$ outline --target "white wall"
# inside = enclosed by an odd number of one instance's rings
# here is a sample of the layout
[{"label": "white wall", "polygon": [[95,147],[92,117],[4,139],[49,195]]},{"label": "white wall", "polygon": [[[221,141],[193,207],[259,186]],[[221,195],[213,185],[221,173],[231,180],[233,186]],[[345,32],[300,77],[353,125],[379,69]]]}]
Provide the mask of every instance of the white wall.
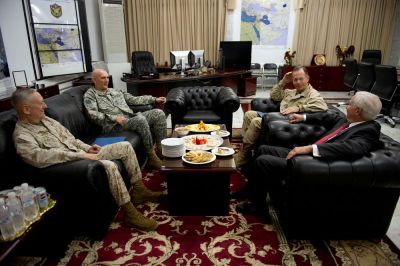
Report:
[{"label": "white wall", "polygon": [[[279,65],[284,64],[284,54],[288,48],[291,48],[293,40],[294,32],[295,15],[294,8],[294,2],[295,1],[291,0],[290,7],[289,27],[288,32],[288,44],[284,47],[273,46],[257,45],[252,45],[252,63],[259,63],[262,65],[265,63],[275,63]],[[236,0],[235,10],[231,11],[228,11],[227,20],[227,24],[225,38],[226,41],[239,41],[240,39],[241,8],[242,0]]]},{"label": "white wall", "polygon": [[22,2],[21,0],[0,0],[0,25],[7,58],[11,79],[12,77],[12,71],[25,70],[25,71],[29,85],[35,78],[32,62],[29,44],[27,36],[28,36],[26,28]]}]

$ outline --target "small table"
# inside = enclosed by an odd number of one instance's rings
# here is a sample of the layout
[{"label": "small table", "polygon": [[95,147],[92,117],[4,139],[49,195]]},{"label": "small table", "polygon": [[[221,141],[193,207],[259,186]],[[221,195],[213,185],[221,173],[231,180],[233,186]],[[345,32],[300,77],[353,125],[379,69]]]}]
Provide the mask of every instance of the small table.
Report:
[{"label": "small table", "polygon": [[[236,167],[234,160],[232,156],[226,157],[221,157],[217,156],[217,159],[209,164],[203,165],[189,165],[183,162],[181,158],[168,158],[164,157],[163,161],[163,165],[160,171],[166,175],[168,194],[168,210],[170,215],[175,216],[194,215],[219,216],[228,215],[229,211],[230,187],[230,175],[235,171]],[[221,146],[229,147],[231,145],[227,136]],[[175,130],[171,137],[177,137]],[[226,129],[225,125],[220,125],[222,129]],[[185,125],[176,125],[177,128]]]}]

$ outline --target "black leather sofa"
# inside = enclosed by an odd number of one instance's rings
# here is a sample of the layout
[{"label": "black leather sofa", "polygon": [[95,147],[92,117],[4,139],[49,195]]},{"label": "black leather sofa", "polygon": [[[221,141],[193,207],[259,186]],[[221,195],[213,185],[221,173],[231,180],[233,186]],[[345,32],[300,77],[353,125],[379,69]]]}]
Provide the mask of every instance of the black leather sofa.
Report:
[{"label": "black leather sofa", "polygon": [[197,123],[201,120],[206,123],[225,124],[228,131],[232,134],[232,125],[233,113],[239,108],[240,104],[239,98],[231,88],[227,87],[205,86],[196,86],[192,87],[177,87],[168,92],[167,98],[164,109],[171,114],[172,128],[174,128],[176,124],[192,124]]},{"label": "black leather sofa", "polygon": [[[351,161],[340,160],[328,161],[305,155],[297,156],[288,161],[289,175],[283,179],[279,187],[270,192],[270,199],[278,215],[281,226],[288,237],[309,239],[313,238],[338,239],[361,238],[379,238],[384,237],[389,226],[396,205],[399,198],[400,186],[400,144],[382,134],[381,138],[383,145],[380,149],[373,151],[367,156]],[[328,130],[320,125],[310,125],[305,123],[291,124],[278,113],[269,113],[263,117],[262,126],[261,143],[272,145],[291,147],[304,145],[312,143],[318,139]],[[328,112],[341,112],[332,107]]]},{"label": "black leather sofa", "polygon": [[[54,225],[57,237],[64,233],[66,236],[83,235],[98,239],[102,238],[117,211],[117,206],[111,196],[105,171],[100,161],[81,160],[68,162],[39,169],[26,164],[16,155],[12,139],[12,135],[17,118],[15,110],[0,113],[0,159],[1,169],[4,173],[0,181],[0,190],[7,189],[25,182],[35,186],[44,186],[51,195],[57,202],[54,219],[49,228]],[[90,122],[85,114],[83,103],[83,96],[89,86],[78,86],[70,89],[64,93],[45,99],[47,105],[46,114],[55,119],[68,128],[73,135],[91,145],[96,137],[102,137],[101,129]],[[146,157],[143,144],[138,134],[131,132],[114,133],[115,136],[123,136],[132,144],[141,165],[145,163]],[[123,174],[126,183],[129,188],[129,181],[120,161],[116,161]],[[153,107],[149,105],[139,106],[137,110],[147,110]]]}]

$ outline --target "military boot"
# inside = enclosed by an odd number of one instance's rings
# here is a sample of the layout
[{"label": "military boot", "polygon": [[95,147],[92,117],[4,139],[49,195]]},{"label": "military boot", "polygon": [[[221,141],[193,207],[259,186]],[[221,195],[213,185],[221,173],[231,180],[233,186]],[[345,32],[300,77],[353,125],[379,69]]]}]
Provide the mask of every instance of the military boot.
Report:
[{"label": "military boot", "polygon": [[127,226],[131,227],[135,227],[141,230],[147,231],[151,231],[155,230],[158,226],[158,223],[154,220],[146,217],[141,214],[134,206],[131,202],[129,202],[121,206],[122,210],[124,214],[124,221]]},{"label": "military boot", "polygon": [[162,162],[158,156],[156,154],[154,150],[151,150],[151,151],[147,153],[148,157],[147,166],[151,167],[150,168],[158,170],[161,169],[162,163]]},{"label": "military boot", "polygon": [[131,200],[134,204],[138,204],[142,203],[146,201],[158,201],[162,198],[163,194],[162,192],[154,192],[150,190],[143,184],[142,180],[141,179],[133,184],[133,187],[130,193],[131,199]]},{"label": "military boot", "polygon": [[254,145],[253,144],[243,143],[243,145],[242,149],[238,153],[233,156],[237,168],[239,168],[243,166],[248,163],[252,156],[252,149]]}]

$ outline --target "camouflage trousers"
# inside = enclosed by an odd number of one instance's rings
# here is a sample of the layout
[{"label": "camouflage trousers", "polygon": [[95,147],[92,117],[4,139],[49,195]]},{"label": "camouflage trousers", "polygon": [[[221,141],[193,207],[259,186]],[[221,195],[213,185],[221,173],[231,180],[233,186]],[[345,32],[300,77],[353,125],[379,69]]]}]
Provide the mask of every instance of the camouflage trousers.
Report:
[{"label": "camouflage trousers", "polygon": [[125,168],[129,176],[131,184],[141,180],[142,176],[138,161],[134,150],[129,142],[126,141],[103,146],[98,155],[101,163],[103,164],[107,174],[110,189],[111,193],[115,200],[119,207],[120,206],[130,201],[130,196],[122,177],[120,173],[117,165],[111,160],[118,159],[122,161]]},{"label": "camouflage trousers", "polygon": [[[137,113],[136,116],[130,118],[122,127],[124,130],[128,130],[137,132],[140,136],[143,142],[146,151],[148,152],[152,150],[154,144],[159,144],[166,136],[166,119],[165,115],[163,111],[159,109],[154,109],[140,113]],[[154,136],[154,142],[152,141]]]},{"label": "camouflage trousers", "polygon": [[261,123],[262,119],[258,114],[258,112],[254,111],[247,111],[244,116],[243,120],[242,131],[243,139],[243,143],[251,144],[255,144],[257,141],[260,134],[261,128]]}]

